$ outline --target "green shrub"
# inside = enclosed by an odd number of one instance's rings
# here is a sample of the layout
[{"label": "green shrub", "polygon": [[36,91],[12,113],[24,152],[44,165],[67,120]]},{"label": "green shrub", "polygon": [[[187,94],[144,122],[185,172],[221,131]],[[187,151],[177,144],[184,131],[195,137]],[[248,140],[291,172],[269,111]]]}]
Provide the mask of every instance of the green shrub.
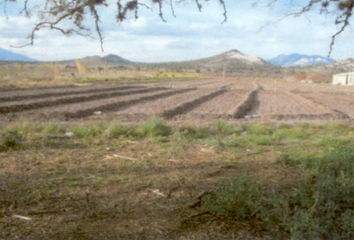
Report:
[{"label": "green shrub", "polygon": [[172,132],[172,128],[163,123],[162,119],[157,117],[155,117],[150,119],[145,123],[143,124],[138,127],[137,132],[141,137],[164,137],[169,136]]},{"label": "green shrub", "polygon": [[287,152],[282,153],[281,155],[276,158],[275,163],[286,167],[301,166],[307,167],[308,165],[313,163],[313,160],[314,162],[316,158],[310,153],[306,151],[298,151],[291,153],[291,154]]},{"label": "green shrub", "polygon": [[98,137],[99,136],[104,132],[104,127],[101,125],[92,126],[82,125],[76,125],[71,128],[71,131],[75,137],[82,138]]},{"label": "green shrub", "polygon": [[248,130],[250,134],[257,135],[268,135],[272,134],[273,130],[271,126],[263,124],[254,124],[250,125]]},{"label": "green shrub", "polygon": [[203,198],[204,209],[212,214],[241,221],[252,221],[256,219],[265,225],[269,224],[274,225],[289,235],[289,239],[354,239],[354,231],[354,149],[354,145],[347,145],[338,148],[321,157],[306,157],[305,153],[297,154],[303,157],[284,154],[277,160],[285,165],[300,166],[309,171],[308,177],[305,181],[294,183],[291,188],[281,189],[272,189],[264,188],[245,175],[235,180],[224,183],[210,194]]},{"label": "green shrub", "polygon": [[255,217],[259,212],[259,208],[262,192],[260,187],[245,174],[242,174],[238,179],[225,182],[222,182],[218,188],[211,194],[206,195],[203,199],[204,205],[205,210],[215,215],[230,218],[237,220],[247,220]]},{"label": "green shrub", "polygon": [[122,125],[124,124],[120,124],[118,125],[114,125],[110,127],[107,131],[108,131],[108,134],[107,134],[109,138],[118,138],[121,136],[128,137],[132,137],[137,135],[134,126]]},{"label": "green shrub", "polygon": [[308,137],[309,136],[307,132],[301,129],[297,128],[291,129],[293,128],[280,128],[282,129],[277,129],[273,132],[272,136],[274,140],[294,139],[303,139]]},{"label": "green shrub", "polygon": [[322,136],[318,136],[318,138],[314,143],[314,145],[318,146],[331,147],[335,147],[340,146],[344,144],[349,144],[352,140],[350,137],[346,136],[342,136],[324,135],[320,135]]},{"label": "green shrub", "polygon": [[218,120],[214,122],[214,126],[218,135],[224,135],[239,134],[245,131],[244,127],[240,125],[229,125],[225,123],[225,122],[221,120]]},{"label": "green shrub", "polygon": [[219,134],[224,134],[228,126],[227,125],[224,121],[220,120],[216,120],[218,121],[215,121],[214,125],[216,129],[216,132]]},{"label": "green shrub", "polygon": [[13,131],[9,131],[1,134],[0,135],[0,151],[14,150],[22,148],[22,145],[23,135],[17,132]]},{"label": "green shrub", "polygon": [[185,138],[190,139],[203,139],[207,138],[211,136],[211,133],[209,129],[205,127],[201,126],[197,127],[184,127],[180,128],[181,135]]},{"label": "green shrub", "polygon": [[63,129],[62,125],[58,123],[52,122],[50,123],[46,123],[41,126],[41,132],[45,134],[57,135],[62,134],[65,132]]},{"label": "green shrub", "polygon": [[267,135],[249,135],[245,137],[249,142],[257,145],[270,145],[272,141],[271,136]]}]

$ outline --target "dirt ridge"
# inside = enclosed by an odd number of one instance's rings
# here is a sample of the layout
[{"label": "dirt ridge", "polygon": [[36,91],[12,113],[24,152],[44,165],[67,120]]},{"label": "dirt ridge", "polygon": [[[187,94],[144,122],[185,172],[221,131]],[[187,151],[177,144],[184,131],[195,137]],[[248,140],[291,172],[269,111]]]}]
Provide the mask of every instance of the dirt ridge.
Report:
[{"label": "dirt ridge", "polygon": [[343,119],[341,116],[332,114],[330,113],[316,114],[312,114],[308,113],[310,114],[277,114],[271,115],[271,119],[282,120],[296,120],[300,119],[309,120],[320,120],[329,119],[327,120],[336,119]]},{"label": "dirt ridge", "polygon": [[158,99],[165,98],[172,95],[179,94],[190,91],[196,90],[196,88],[188,88],[184,89],[178,89],[180,90],[166,92],[150,96],[140,97],[140,98],[124,101],[114,103],[83,110],[80,110],[76,112],[65,112],[64,114],[65,118],[82,118],[90,116],[94,114],[94,112],[99,111],[103,112],[112,111],[117,111],[125,109],[135,104],[147,101],[153,101]]},{"label": "dirt ridge", "polygon": [[314,103],[329,109],[334,112],[334,116],[335,114],[337,118],[342,119],[351,119],[351,117],[346,113],[339,110],[330,108],[319,102],[315,100],[309,98],[305,96],[297,94],[298,93],[293,93],[295,94],[299,96],[300,96],[308,101],[310,101]]},{"label": "dirt ridge", "polygon": [[121,87],[98,88],[83,90],[79,89],[75,91],[70,91],[54,92],[50,92],[38,94],[31,94],[18,96],[18,95],[11,96],[5,97],[0,97],[0,102],[20,101],[23,100],[38,99],[42,98],[51,97],[75,95],[80,95],[90,93],[96,93],[108,91],[123,90],[143,88],[142,86],[119,86]]},{"label": "dirt ridge", "polygon": [[177,115],[185,114],[186,113],[197,107],[203,103],[212,99],[221,94],[225,93],[228,90],[224,89],[223,89],[213,92],[212,93],[198,98],[192,101],[188,102],[185,103],[172,109],[166,111],[161,114],[162,117],[168,119],[170,119],[176,116]]},{"label": "dirt ridge", "polygon": [[166,89],[167,88],[160,87],[158,88],[151,88],[139,90],[127,91],[120,91],[105,93],[96,94],[87,96],[83,96],[67,98],[63,98],[55,100],[49,101],[43,101],[35,103],[25,104],[21,104],[9,106],[6,106],[0,107],[0,113],[9,113],[25,111],[35,109],[60,105],[74,103],[83,102],[102,99],[114,97],[119,96],[123,96],[127,95],[144,93],[157,91],[160,90]]},{"label": "dirt ridge", "polygon": [[230,117],[233,118],[239,118],[237,119],[243,118],[253,112],[257,109],[259,105],[258,94],[259,92],[262,88],[259,86],[258,86],[251,91],[249,93],[241,104],[237,106],[235,111],[234,112]]}]

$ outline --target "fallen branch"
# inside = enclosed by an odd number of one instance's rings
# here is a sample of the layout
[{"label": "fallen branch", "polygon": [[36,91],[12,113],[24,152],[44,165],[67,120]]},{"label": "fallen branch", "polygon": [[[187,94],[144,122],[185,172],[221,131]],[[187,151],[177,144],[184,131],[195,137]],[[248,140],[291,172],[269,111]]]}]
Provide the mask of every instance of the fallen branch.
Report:
[{"label": "fallen branch", "polygon": [[166,195],[162,193],[159,189],[151,189],[151,192],[157,195],[162,197],[166,197]]},{"label": "fallen branch", "polygon": [[198,200],[194,203],[187,205],[188,208],[191,208],[200,207],[201,205],[202,198],[207,195],[212,195],[213,193],[209,191],[205,191],[201,192],[196,198]]},{"label": "fallen branch", "polygon": [[127,160],[131,161],[135,161],[139,160],[137,158],[133,158],[120,155],[116,154],[115,154],[111,156],[106,156],[107,159],[116,158],[124,159]]},{"label": "fallen branch", "polygon": [[18,215],[14,215],[16,214],[12,215],[12,217],[20,219],[29,221],[34,219],[32,219],[32,218],[24,216]]},{"label": "fallen branch", "polygon": [[210,214],[210,212],[208,211],[204,211],[206,212],[202,212],[194,214],[189,216],[188,218],[193,218],[205,215]]}]

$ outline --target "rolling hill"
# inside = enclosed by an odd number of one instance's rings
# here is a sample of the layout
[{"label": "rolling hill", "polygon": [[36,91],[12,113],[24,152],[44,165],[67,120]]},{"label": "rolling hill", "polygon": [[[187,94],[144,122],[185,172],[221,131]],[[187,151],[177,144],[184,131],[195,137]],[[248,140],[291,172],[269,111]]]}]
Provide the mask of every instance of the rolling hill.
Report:
[{"label": "rolling hill", "polygon": [[335,62],[334,62],[327,64],[310,67],[309,69],[313,71],[327,73],[331,74],[335,74],[345,72],[353,72],[354,70],[354,60],[353,58],[350,58]]},{"label": "rolling hill", "polygon": [[210,57],[192,60],[186,61],[174,62],[152,63],[139,64],[140,67],[144,69],[157,69],[179,71],[186,71],[209,72],[222,72],[224,71],[229,73],[234,72],[264,71],[271,71],[275,70],[279,68],[270,64],[264,60],[258,57],[246,55],[237,50],[231,50],[221,54],[215,55]]}]

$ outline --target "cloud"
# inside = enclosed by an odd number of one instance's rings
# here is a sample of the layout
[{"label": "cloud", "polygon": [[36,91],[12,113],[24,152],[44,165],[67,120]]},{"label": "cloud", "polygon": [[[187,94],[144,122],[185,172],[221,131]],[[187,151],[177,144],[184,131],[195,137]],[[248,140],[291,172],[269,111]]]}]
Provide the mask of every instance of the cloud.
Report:
[{"label": "cloud", "polygon": [[[289,1],[289,5],[278,3],[273,10],[260,5],[253,7],[249,1],[227,1],[228,21],[223,24],[223,9],[218,1],[208,1],[200,14],[194,3],[184,4],[175,4],[174,8],[177,19],[173,16],[168,5],[164,5],[166,23],[160,18],[158,9],[153,5],[154,10],[139,8],[140,16],[136,21],[132,12],[124,23],[117,23],[115,19],[116,11],[116,6],[100,9],[105,52],[101,52],[100,43],[96,34],[91,35],[97,39],[95,40],[77,36],[66,37],[56,31],[43,30],[36,34],[37,38],[34,46],[20,49],[10,49],[10,45],[20,45],[28,42],[27,36],[37,21],[34,17],[29,19],[22,16],[11,15],[8,22],[5,17],[0,17],[0,47],[41,60],[58,60],[97,55],[116,54],[134,61],[154,62],[163,61],[179,61],[211,56],[232,49],[237,49],[245,54],[269,58],[277,55],[297,52],[302,53],[327,55],[331,38],[338,28],[332,20],[314,12],[299,18],[290,17],[274,24],[265,24],[278,18],[288,11],[299,9],[305,4],[305,0]],[[353,57],[353,29],[351,28],[338,37],[334,50],[333,56],[338,59]],[[90,17],[84,22],[94,30],[94,21]],[[10,11],[15,13],[15,7]],[[265,25],[262,31],[258,30]],[[34,0],[34,4],[40,0]]]}]

